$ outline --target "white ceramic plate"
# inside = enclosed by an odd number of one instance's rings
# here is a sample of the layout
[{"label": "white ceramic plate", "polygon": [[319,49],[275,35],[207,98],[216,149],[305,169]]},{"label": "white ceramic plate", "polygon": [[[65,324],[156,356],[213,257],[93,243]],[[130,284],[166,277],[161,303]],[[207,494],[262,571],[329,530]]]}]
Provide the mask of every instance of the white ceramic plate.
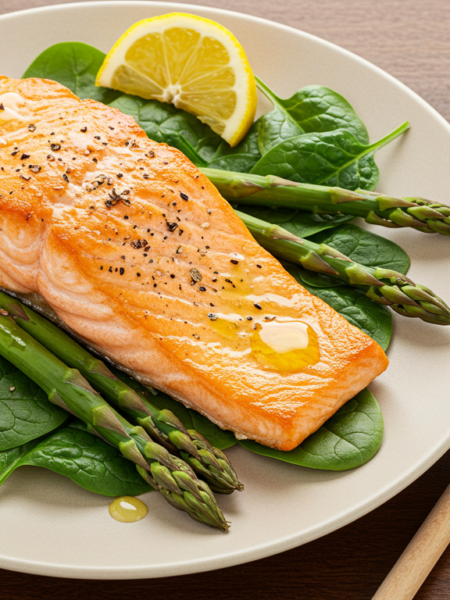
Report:
[{"label": "white ceramic plate", "polygon": [[[381,405],[385,420],[385,436],[381,450],[369,464],[350,472],[334,473],[304,469],[261,457],[236,447],[228,452],[246,486],[245,493],[219,499],[232,528],[228,536],[201,526],[167,505],[156,492],[145,496],[150,515],[138,524],[126,525],[113,521],[107,511],[109,499],[83,490],[68,480],[50,472],[32,467],[20,468],[0,489],[0,567],[37,574],[69,577],[117,579],[158,577],[205,571],[257,559],[303,544],[349,523],[391,498],[425,471],[450,447],[450,399],[448,376],[450,330],[396,316],[394,340],[389,351],[390,367],[371,387]],[[304,84],[322,83],[346,96],[367,125],[372,139],[377,139],[408,119],[413,129],[380,153],[377,159],[382,172],[379,189],[394,195],[420,195],[445,202],[448,198],[448,157],[450,153],[450,128],[446,121],[414,93],[379,69],[348,52],[312,36],[287,27],[245,15],[194,6],[148,2],[99,2],[43,8],[0,17],[0,35],[2,51],[0,72],[17,78],[38,54],[53,43],[79,39],[107,52],[115,40],[137,20],[177,10],[212,18],[230,29],[244,45],[254,72],[285,98]],[[428,285],[445,298],[450,299],[450,277],[446,277],[450,248],[449,238],[407,231],[380,230],[407,249],[414,263],[410,273],[416,281]]]}]

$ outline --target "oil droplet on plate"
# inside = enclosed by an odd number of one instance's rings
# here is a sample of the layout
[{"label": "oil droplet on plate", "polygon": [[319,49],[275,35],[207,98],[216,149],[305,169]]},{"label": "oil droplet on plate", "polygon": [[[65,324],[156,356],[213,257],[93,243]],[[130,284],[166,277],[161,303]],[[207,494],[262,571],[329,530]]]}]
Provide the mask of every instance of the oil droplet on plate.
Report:
[{"label": "oil droplet on plate", "polygon": [[147,506],[140,500],[134,497],[128,496],[123,496],[112,501],[109,506],[109,512],[112,518],[120,522],[129,523],[137,522],[145,517],[148,511]]},{"label": "oil droplet on plate", "polygon": [[283,373],[295,373],[303,370],[307,367],[316,364],[320,358],[319,346],[317,336],[313,329],[307,324],[298,320],[273,320],[268,322],[262,322],[254,324],[254,332],[250,339],[252,355],[267,368],[273,369]]}]

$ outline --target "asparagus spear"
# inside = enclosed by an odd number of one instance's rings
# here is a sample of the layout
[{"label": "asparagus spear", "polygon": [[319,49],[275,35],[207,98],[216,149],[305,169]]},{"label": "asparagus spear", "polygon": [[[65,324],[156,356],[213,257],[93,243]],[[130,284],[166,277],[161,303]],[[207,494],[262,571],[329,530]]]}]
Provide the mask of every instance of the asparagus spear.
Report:
[{"label": "asparagus spear", "polygon": [[228,526],[207,484],[199,479],[188,465],[180,458],[170,455],[167,449],[153,442],[142,427],[132,425],[109,405],[98,393],[94,391],[78,370],[69,368],[19,326],[5,309],[0,309],[0,354],[12,363],[40,386],[48,395],[50,402],[61,407],[78,417],[88,425],[89,430],[120,450],[125,457],[136,463],[138,471],[147,482],[162,493],[165,499],[176,508],[187,512],[193,519],[226,532]]},{"label": "asparagus spear", "polygon": [[389,306],[398,313],[408,317],[416,317],[430,323],[445,325],[450,325],[450,309],[447,304],[426,287],[415,283],[405,275],[389,269],[368,267],[354,262],[349,258],[326,244],[317,244],[309,240],[297,237],[281,227],[263,221],[243,213],[236,211],[239,216],[258,242],[271,253],[287,261],[301,264],[304,268],[340,279],[365,291],[366,295],[377,303]]},{"label": "asparagus spear", "polygon": [[294,208],[317,213],[339,213],[362,217],[369,223],[393,228],[402,227],[410,227],[426,233],[438,233],[450,236],[450,206],[434,202],[418,197],[396,198],[377,193],[358,189],[354,191],[346,190],[342,188],[299,183],[287,180],[271,175],[263,176],[212,169],[202,168],[202,172],[207,176],[225,198],[231,202],[239,204]]},{"label": "asparagus spear", "polygon": [[0,291],[0,307],[14,317],[20,326],[51,352],[70,367],[79,370],[92,386],[108,400],[117,409],[125,413],[145,429],[154,440],[166,446],[169,450],[177,452],[209,485],[214,492],[229,494],[237,488],[240,492],[243,487],[228,459],[222,451],[211,446],[203,436],[194,430],[186,430],[180,420],[169,410],[160,410],[147,399],[138,395],[131,387],[117,378],[102,361],[94,357],[84,348],[58,327],[17,300]]}]

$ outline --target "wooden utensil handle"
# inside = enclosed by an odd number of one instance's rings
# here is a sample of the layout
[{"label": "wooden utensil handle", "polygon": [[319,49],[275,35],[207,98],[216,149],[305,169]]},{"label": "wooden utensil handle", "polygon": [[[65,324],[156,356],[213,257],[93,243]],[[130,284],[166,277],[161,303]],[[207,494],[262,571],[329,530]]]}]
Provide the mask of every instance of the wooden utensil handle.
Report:
[{"label": "wooden utensil handle", "polygon": [[450,542],[450,485],[449,485],[431,512],[396,563],[374,596],[372,600],[412,600],[434,566]]}]

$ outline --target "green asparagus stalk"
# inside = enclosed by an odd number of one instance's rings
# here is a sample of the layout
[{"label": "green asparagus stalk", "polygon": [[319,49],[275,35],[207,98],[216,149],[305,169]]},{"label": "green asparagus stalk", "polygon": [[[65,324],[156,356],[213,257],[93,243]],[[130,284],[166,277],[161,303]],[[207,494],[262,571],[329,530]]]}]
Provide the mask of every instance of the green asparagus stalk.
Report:
[{"label": "green asparagus stalk", "polygon": [[426,287],[415,283],[405,275],[389,269],[368,267],[355,262],[336,250],[325,244],[317,244],[307,239],[299,238],[281,227],[263,221],[243,213],[235,211],[258,242],[271,253],[284,260],[302,265],[306,269],[318,272],[344,281],[364,291],[366,295],[377,303],[389,306],[398,313],[408,317],[416,317],[430,323],[450,326],[450,307]]},{"label": "green asparagus stalk", "polygon": [[78,417],[87,424],[89,430],[120,450],[125,457],[135,463],[140,474],[151,486],[160,491],[166,500],[175,507],[188,513],[193,519],[226,532],[228,526],[207,484],[198,478],[191,468],[180,458],[170,455],[167,449],[153,442],[142,427],[132,425],[109,405],[89,384],[78,370],[68,367],[20,327],[5,309],[0,309],[0,354],[28,376],[46,392],[50,401]]},{"label": "green asparagus stalk", "polygon": [[210,445],[206,439],[194,430],[186,430],[180,420],[170,410],[160,410],[147,399],[139,395],[129,386],[117,378],[102,361],[94,357],[84,348],[58,327],[17,300],[0,291],[0,307],[14,317],[20,326],[62,361],[70,367],[79,370],[94,388],[101,394],[118,410],[123,412],[144,428],[154,440],[164,445],[171,451],[179,454],[210,487],[214,492],[227,494],[243,489],[231,464],[222,451]]},{"label": "green asparagus stalk", "polygon": [[450,236],[450,206],[417,197],[396,198],[374,192],[359,189],[352,191],[341,188],[299,183],[287,180],[271,175],[263,176],[212,169],[202,168],[202,172],[209,178],[223,196],[232,203],[241,204],[293,208],[316,213],[337,213],[362,217],[368,223],[392,228],[409,227],[427,233],[438,233]]}]

